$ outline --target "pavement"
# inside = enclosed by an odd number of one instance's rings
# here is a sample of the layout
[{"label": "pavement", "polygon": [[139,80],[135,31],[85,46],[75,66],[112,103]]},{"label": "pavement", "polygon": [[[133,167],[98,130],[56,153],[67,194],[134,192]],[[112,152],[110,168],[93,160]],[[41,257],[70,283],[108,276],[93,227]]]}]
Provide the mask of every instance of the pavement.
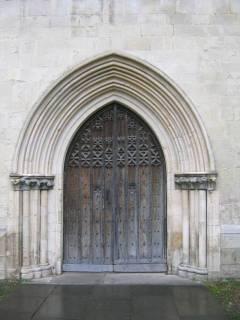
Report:
[{"label": "pavement", "polygon": [[144,320],[226,320],[222,308],[210,293],[206,287],[198,283],[175,276],[171,276],[158,274],[116,274],[66,273],[60,276],[44,279],[21,285],[16,291],[0,302],[0,319],[3,320],[48,320]]}]

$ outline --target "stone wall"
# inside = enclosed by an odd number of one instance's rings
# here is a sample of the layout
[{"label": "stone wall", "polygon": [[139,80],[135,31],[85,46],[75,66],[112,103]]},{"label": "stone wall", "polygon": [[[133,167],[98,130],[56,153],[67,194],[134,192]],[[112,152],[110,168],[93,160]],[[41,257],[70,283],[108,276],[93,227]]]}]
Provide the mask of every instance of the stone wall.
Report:
[{"label": "stone wall", "polygon": [[[239,246],[240,230],[240,141],[239,136],[240,108],[239,103],[240,89],[240,0],[234,0],[114,0],[16,0],[8,1],[0,0],[0,7],[0,141],[0,264],[0,278],[5,277],[6,256],[10,250],[7,246],[8,240],[17,236],[11,227],[12,221],[9,210],[11,203],[9,196],[11,187],[9,177],[13,155],[19,134],[33,106],[48,87],[69,68],[99,53],[110,50],[120,50],[145,60],[162,70],[179,85],[193,102],[202,119],[211,142],[215,158],[218,176],[216,198],[219,203],[221,231],[221,276],[238,276],[240,268]],[[19,248],[13,248],[17,256]]]}]

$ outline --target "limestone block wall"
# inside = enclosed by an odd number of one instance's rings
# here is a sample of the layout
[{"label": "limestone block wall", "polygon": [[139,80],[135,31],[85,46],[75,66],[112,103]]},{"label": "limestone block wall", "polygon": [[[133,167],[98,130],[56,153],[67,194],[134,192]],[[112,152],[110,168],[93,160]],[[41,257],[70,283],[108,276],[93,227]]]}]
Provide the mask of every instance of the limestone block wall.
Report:
[{"label": "limestone block wall", "polygon": [[[216,191],[209,197],[216,215],[212,216],[211,230],[215,229],[214,233],[209,233],[216,245],[212,252],[213,260],[215,252],[221,250],[220,260],[215,262],[216,267],[212,272],[212,276],[238,276],[240,271],[240,141],[240,89],[240,0],[77,0],[0,0],[0,189],[0,278],[6,277],[6,263],[10,251],[15,253],[10,259],[18,259],[19,247],[14,245],[19,232],[16,226],[16,212],[13,206],[14,202],[10,191],[12,187],[9,177],[14,152],[19,135],[34,105],[44,93],[47,88],[68,69],[97,54],[110,50],[122,51],[147,61],[163,71],[181,87],[192,101],[204,124],[212,146],[218,175]],[[51,211],[49,217],[50,229],[54,234],[56,227]],[[215,237],[217,233],[221,240]]]}]

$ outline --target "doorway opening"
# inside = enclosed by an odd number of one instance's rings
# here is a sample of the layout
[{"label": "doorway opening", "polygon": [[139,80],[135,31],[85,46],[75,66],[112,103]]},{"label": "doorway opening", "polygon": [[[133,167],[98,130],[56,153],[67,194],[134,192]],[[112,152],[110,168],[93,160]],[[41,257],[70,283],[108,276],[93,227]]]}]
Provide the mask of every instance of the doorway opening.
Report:
[{"label": "doorway opening", "polygon": [[149,126],[135,113],[118,103],[112,103],[94,114],[83,124],[76,134],[68,150],[65,162],[64,183],[64,247],[63,271],[122,272],[163,272],[167,271],[166,256],[166,173],[164,156],[160,144]]}]

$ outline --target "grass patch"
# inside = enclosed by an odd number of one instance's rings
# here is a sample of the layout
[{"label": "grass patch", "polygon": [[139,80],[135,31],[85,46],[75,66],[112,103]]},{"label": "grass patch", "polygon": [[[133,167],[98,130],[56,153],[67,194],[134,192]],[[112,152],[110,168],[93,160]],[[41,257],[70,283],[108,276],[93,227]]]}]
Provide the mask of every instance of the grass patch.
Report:
[{"label": "grass patch", "polygon": [[225,280],[213,282],[210,281],[206,283],[207,287],[209,288],[212,293],[220,302],[223,306],[227,314],[231,320],[240,320],[240,280],[236,280],[228,279],[230,280]]},{"label": "grass patch", "polygon": [[0,300],[7,296],[13,291],[20,285],[20,281],[18,280],[0,280]]}]

